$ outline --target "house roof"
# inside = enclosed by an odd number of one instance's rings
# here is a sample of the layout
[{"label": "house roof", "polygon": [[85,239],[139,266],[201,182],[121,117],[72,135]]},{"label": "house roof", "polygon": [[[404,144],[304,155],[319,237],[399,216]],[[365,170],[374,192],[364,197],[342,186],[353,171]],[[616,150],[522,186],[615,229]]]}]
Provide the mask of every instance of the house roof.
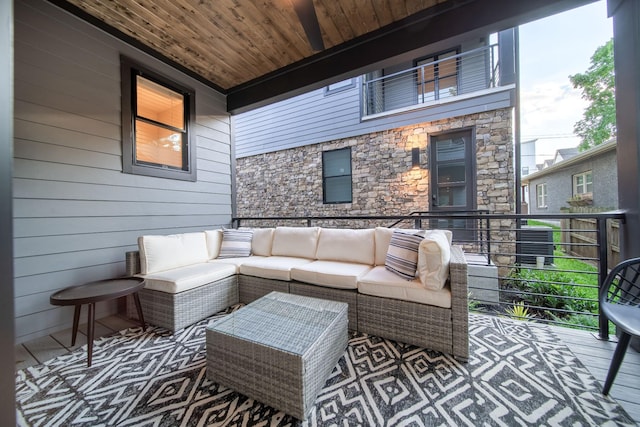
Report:
[{"label": "house roof", "polygon": [[[344,0],[48,0],[55,4],[195,77],[227,95],[229,112],[237,112],[285,98],[378,68],[391,58],[446,39],[453,45],[456,37],[466,33],[481,36],[589,3],[594,0],[540,0],[521,2],[510,0],[376,0],[372,1]],[[314,22],[313,10],[316,14],[323,46],[319,51],[314,51],[307,34],[301,22]]]},{"label": "house roof", "polygon": [[608,141],[590,149],[580,153],[566,160],[561,161],[536,172],[528,175],[522,178],[522,184],[526,185],[532,180],[539,178],[563,169],[607,152],[616,149],[617,140],[614,138]]}]

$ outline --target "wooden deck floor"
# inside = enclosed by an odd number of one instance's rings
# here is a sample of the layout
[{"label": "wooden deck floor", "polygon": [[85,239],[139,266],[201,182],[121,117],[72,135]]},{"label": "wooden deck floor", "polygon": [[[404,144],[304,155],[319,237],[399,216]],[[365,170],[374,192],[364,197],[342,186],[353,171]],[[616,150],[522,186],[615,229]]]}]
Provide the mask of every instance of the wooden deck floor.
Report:
[{"label": "wooden deck floor", "polygon": [[[558,335],[599,382],[603,385],[616,343],[597,340],[595,336],[588,332],[559,327],[554,327],[554,331]],[[46,361],[86,344],[86,325],[81,325],[76,344],[71,348],[71,329],[16,346],[15,350],[16,362],[16,369],[20,369]],[[640,425],[640,402],[638,398],[640,394],[640,354],[633,349],[629,349],[610,393],[611,397],[618,401],[632,418]],[[108,335],[118,331],[139,324],[120,316],[110,316],[96,321],[95,330],[95,338]]]}]

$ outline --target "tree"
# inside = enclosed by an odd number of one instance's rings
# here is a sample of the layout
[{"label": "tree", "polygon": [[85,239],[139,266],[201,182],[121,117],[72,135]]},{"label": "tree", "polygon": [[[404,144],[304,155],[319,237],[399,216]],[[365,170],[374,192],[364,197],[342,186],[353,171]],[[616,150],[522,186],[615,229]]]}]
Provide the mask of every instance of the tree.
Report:
[{"label": "tree", "polygon": [[583,139],[578,148],[582,151],[600,144],[615,136],[616,128],[615,87],[613,38],[602,46],[598,47],[591,58],[591,64],[586,72],[568,76],[574,88],[582,88],[582,97],[590,102],[583,114],[583,118],[574,125],[574,132]]}]

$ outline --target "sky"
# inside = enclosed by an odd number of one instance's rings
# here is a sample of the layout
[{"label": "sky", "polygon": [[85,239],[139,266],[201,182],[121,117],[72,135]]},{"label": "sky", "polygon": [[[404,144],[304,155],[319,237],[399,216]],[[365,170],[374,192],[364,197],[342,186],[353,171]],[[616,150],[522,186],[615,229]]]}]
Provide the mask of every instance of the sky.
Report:
[{"label": "sky", "polygon": [[576,147],[581,139],[573,134],[573,125],[581,119],[584,110],[588,103],[581,98],[581,90],[573,88],[568,76],[586,71],[590,65],[590,58],[598,47],[605,44],[613,35],[612,20],[607,18],[606,1],[601,0],[592,4],[520,26],[519,30],[520,56],[521,141],[525,141],[537,138],[537,163],[554,156],[556,150],[562,148]]}]

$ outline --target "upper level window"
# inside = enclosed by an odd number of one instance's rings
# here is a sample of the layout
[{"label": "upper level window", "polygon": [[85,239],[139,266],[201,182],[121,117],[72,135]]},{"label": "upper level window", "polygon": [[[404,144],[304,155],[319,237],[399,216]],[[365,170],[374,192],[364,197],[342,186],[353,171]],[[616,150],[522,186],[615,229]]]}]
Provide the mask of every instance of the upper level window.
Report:
[{"label": "upper level window", "polygon": [[351,149],[348,148],[322,152],[323,168],[323,201],[325,204],[338,203],[348,203],[352,202],[352,187],[351,164]]},{"label": "upper level window", "polygon": [[196,181],[195,146],[192,142],[194,103],[195,96],[193,90],[185,88],[122,57],[122,93],[123,171],[128,173],[192,181]]},{"label": "upper level window", "polygon": [[418,66],[417,73],[417,81],[418,99],[420,103],[428,102],[457,95],[458,91],[458,68],[459,70],[458,50],[456,49],[427,57],[417,61],[416,66]]},{"label": "upper level window", "polygon": [[537,205],[538,208],[546,208],[547,206],[547,183],[542,183],[544,184],[540,184],[536,185]]},{"label": "upper level window", "polygon": [[349,79],[331,84],[325,87],[325,95],[329,95],[349,89],[355,87],[356,83],[356,79],[355,78]]},{"label": "upper level window", "polygon": [[592,194],[593,190],[592,175],[592,171],[587,171],[579,174],[573,175],[573,195]]}]

